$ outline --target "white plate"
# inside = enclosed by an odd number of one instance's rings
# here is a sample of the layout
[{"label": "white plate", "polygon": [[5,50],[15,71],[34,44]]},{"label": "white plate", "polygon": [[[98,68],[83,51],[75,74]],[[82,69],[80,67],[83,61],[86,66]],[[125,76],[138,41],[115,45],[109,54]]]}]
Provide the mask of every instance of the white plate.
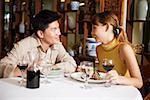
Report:
[{"label": "white plate", "polygon": [[[47,77],[50,78],[57,78],[63,76],[63,71],[61,69],[57,69],[55,70],[51,70]],[[41,77],[44,77],[42,74]]]},{"label": "white plate", "polygon": [[[81,72],[76,72],[71,74],[71,78],[77,80],[78,81],[85,82],[85,81],[82,77],[82,75],[85,73]],[[101,80],[88,79],[90,80],[87,82],[96,84],[97,82],[97,84],[101,83],[105,83],[107,81],[103,79]]]}]

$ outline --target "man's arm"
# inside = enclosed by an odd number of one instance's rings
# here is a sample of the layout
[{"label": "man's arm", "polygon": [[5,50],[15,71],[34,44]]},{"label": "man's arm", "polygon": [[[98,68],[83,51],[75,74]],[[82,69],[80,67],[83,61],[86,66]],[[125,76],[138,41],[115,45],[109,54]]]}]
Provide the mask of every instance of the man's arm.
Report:
[{"label": "man's arm", "polygon": [[77,66],[75,61],[72,56],[69,55],[67,51],[66,53],[66,51],[62,44],[60,44],[59,47],[58,52],[59,52],[57,57],[57,61],[61,62],[59,63],[58,63],[55,65],[59,68],[63,68],[65,70],[63,71],[70,72],[74,72],[76,67]]}]

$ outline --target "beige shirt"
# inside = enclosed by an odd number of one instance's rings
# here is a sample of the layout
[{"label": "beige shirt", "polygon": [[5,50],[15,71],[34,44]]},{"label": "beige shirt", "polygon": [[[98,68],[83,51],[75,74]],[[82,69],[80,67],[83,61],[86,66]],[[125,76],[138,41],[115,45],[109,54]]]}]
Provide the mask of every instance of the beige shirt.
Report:
[{"label": "beige shirt", "polygon": [[57,44],[55,44],[50,47],[49,48],[46,53],[44,52],[40,49],[41,45],[41,43],[39,39],[33,33],[33,35],[26,38],[22,40],[15,44],[14,45],[13,49],[7,54],[7,56],[0,60],[0,77],[9,77],[13,76],[13,72],[17,65],[19,58],[20,60],[23,56],[28,58],[28,56],[27,56],[29,52],[36,52],[40,55],[41,59],[45,60],[54,65],[58,67],[59,68],[64,69],[66,71],[71,71],[73,72],[75,70],[76,64],[75,60],[67,53],[61,42]]}]

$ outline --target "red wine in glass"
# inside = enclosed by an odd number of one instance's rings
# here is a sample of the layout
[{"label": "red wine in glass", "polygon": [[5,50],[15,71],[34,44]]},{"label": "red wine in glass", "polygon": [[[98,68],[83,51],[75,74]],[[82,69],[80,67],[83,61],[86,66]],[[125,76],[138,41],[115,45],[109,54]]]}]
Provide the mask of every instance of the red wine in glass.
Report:
[{"label": "red wine in glass", "polygon": [[21,71],[26,70],[26,69],[28,66],[28,64],[18,64],[17,66]]},{"label": "red wine in glass", "polygon": [[113,69],[114,65],[112,60],[110,59],[105,59],[107,58],[103,59],[102,67],[103,65],[103,67],[107,72]]},{"label": "red wine in glass", "polygon": [[107,72],[113,69],[114,65],[110,64],[112,65],[109,64],[107,65],[103,65],[103,67]]},{"label": "red wine in glass", "polygon": [[25,70],[27,69],[28,65],[29,64],[19,64],[16,66],[20,69],[21,73],[21,78],[23,78],[19,81],[20,85],[21,86],[22,86],[24,81],[26,80],[24,80],[25,78]]},{"label": "red wine in glass", "polygon": [[[103,59],[102,65],[103,67],[107,72],[113,69],[114,65],[112,60],[110,59],[105,59],[107,58]],[[107,82],[103,85],[106,87],[110,87],[111,85],[111,83],[109,82]]]}]

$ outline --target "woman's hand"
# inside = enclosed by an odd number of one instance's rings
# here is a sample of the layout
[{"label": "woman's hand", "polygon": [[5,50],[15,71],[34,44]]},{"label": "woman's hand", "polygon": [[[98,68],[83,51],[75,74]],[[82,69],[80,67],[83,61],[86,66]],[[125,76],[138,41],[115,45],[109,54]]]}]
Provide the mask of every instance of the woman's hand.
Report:
[{"label": "woman's hand", "polygon": [[108,72],[107,71],[106,78],[107,79],[113,84],[120,84],[121,80],[121,76],[118,74],[116,70],[112,70]]},{"label": "woman's hand", "polygon": [[84,70],[80,67],[82,66],[77,66],[75,70],[75,72],[82,72]]},{"label": "woman's hand", "polygon": [[104,78],[101,78],[98,72],[99,71],[95,71],[92,76],[91,78],[95,80],[102,80]]}]

